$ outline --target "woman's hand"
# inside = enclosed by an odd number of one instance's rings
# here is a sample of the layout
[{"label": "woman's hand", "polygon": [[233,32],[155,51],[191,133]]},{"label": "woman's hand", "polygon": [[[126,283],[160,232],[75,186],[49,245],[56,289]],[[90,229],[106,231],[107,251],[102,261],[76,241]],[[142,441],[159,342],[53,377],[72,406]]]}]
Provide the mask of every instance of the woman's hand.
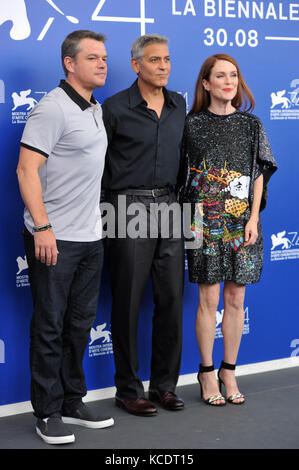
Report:
[{"label": "woman's hand", "polygon": [[257,220],[255,219],[250,218],[245,227],[244,242],[244,247],[252,245],[255,243],[258,237]]},{"label": "woman's hand", "polygon": [[258,236],[257,223],[258,225],[260,204],[262,196],[263,186],[263,176],[261,173],[254,182],[254,194],[253,201],[251,209],[251,214],[250,218],[245,227],[244,242],[244,247],[252,245],[256,242]]}]

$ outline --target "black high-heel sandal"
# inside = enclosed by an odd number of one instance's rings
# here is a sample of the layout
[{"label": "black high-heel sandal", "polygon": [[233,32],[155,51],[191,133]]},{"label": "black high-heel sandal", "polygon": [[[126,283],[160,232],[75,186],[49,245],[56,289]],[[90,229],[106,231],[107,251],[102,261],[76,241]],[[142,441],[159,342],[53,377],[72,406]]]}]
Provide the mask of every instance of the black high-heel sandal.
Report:
[{"label": "black high-heel sandal", "polygon": [[[210,372],[214,370],[214,365],[208,366],[204,366],[200,363],[199,369],[198,376],[197,374],[197,379],[200,385],[201,393],[201,397],[203,400],[207,405],[218,406],[222,406],[226,405],[226,401],[224,397],[220,394],[218,395],[214,395],[205,399],[203,397],[203,390],[201,382],[199,376],[200,373]],[[222,399],[223,403],[213,404],[213,403],[218,400],[218,401]]]},{"label": "black high-heel sandal", "polygon": [[[241,393],[236,393],[226,398],[226,401],[232,404],[236,405],[240,405],[245,403],[245,396]],[[218,371],[218,379],[220,394],[222,389],[222,385],[226,386],[220,377],[220,373],[221,369],[235,370],[236,366],[236,364],[230,364],[223,361],[222,360],[220,367]],[[237,402],[233,401],[241,398],[243,398],[243,401]]]}]

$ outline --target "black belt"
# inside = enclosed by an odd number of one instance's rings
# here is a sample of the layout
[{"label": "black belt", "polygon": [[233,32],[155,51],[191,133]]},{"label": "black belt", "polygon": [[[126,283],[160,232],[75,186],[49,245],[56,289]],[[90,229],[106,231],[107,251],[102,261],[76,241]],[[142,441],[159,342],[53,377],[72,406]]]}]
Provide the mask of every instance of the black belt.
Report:
[{"label": "black belt", "polygon": [[148,197],[157,197],[162,196],[173,193],[173,188],[169,187],[163,187],[165,188],[142,189],[128,189],[107,191],[107,193],[125,195],[132,195]]}]

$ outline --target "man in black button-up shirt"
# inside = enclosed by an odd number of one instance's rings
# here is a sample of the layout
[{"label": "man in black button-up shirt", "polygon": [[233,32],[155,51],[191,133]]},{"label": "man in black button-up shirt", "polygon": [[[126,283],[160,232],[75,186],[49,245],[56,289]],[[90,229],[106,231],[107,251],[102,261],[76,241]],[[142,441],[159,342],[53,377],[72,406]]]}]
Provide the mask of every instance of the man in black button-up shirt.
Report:
[{"label": "man in black button-up shirt", "polygon": [[109,142],[106,167],[103,185],[111,190],[117,190],[129,188],[150,188],[176,185],[180,154],[180,147],[182,135],[182,129],[186,113],[185,101],[180,94],[169,91],[163,87],[162,91],[165,101],[160,118],[154,110],[148,108],[147,101],[141,96],[137,79],[130,88],[105,101],[103,108],[105,125]]},{"label": "man in black button-up shirt", "polygon": [[[151,275],[154,295],[155,309],[153,321],[151,373],[149,398],[167,409],[175,410],[182,409],[185,404],[174,393],[179,374],[181,353],[181,331],[184,272],[184,250],[182,233],[178,234],[181,228],[181,214],[176,211],[172,221],[151,216],[154,212],[150,209],[154,203],[168,207],[176,201],[174,189],[176,185],[180,159],[180,150],[186,112],[185,100],[180,94],[166,90],[170,69],[170,61],[166,37],[155,35],[145,35],[135,41],[132,47],[132,57],[131,64],[138,77],[132,86],[106,100],[103,106],[103,116],[108,138],[108,146],[103,184],[106,191],[106,201],[113,204],[117,218],[115,238],[109,237],[107,242],[112,298],[112,336],[116,371],[115,380],[117,391],[115,404],[136,415],[152,415],[157,413],[155,406],[145,399],[143,385],[137,374],[138,365],[137,350],[137,328],[140,305],[148,277]],[[143,220],[151,226],[140,236],[120,235],[123,231],[122,220],[128,226],[131,202],[143,210]],[[161,234],[167,223],[170,234],[166,237]],[[126,205],[120,210],[120,196],[126,199]]]}]

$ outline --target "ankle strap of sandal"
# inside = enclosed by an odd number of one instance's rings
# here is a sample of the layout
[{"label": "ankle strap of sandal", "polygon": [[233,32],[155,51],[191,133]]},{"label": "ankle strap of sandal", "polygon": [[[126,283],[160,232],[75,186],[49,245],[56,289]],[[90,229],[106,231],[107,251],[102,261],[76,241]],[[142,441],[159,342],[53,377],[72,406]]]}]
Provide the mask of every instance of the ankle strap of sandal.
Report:
[{"label": "ankle strap of sandal", "polygon": [[214,370],[214,366],[213,364],[210,366],[203,366],[201,363],[199,366],[199,372],[210,372]]},{"label": "ankle strap of sandal", "polygon": [[226,362],[222,361],[220,366],[220,370],[222,368],[224,369],[235,370],[236,366],[236,364],[230,364]]}]

